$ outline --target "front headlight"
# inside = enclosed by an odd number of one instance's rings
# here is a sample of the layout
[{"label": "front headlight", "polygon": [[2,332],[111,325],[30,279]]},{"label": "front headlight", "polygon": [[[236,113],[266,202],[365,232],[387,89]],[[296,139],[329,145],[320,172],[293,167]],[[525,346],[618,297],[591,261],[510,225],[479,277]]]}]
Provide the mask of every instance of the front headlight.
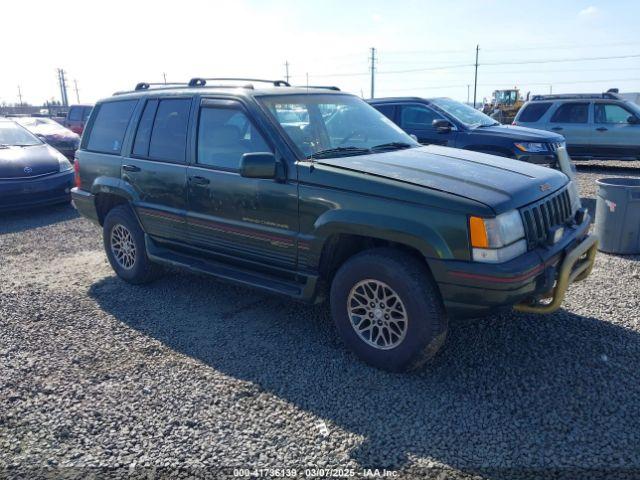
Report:
[{"label": "front headlight", "polygon": [[522,151],[522,152],[533,153],[547,152],[548,150],[546,143],[520,142],[519,143],[515,143],[515,147]]},{"label": "front headlight", "polygon": [[472,259],[479,262],[498,263],[507,261],[526,252],[527,247],[523,223],[520,214],[516,209],[491,218],[469,217],[469,226],[472,251]]},{"label": "front headlight", "polygon": [[67,160],[67,158],[60,154],[58,157],[59,167],[59,172],[63,172],[68,171],[73,169],[73,167],[71,163]]}]

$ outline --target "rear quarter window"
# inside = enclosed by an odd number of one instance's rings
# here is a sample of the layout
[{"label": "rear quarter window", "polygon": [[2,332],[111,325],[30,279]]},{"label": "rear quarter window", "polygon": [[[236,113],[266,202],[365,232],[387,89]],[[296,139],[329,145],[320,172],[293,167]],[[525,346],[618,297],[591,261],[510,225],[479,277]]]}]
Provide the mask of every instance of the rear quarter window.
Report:
[{"label": "rear quarter window", "polygon": [[536,122],[540,120],[545,113],[550,109],[551,103],[549,102],[541,102],[539,103],[531,103],[524,106],[518,118],[518,122]]},{"label": "rear quarter window", "polygon": [[97,111],[89,132],[85,148],[90,151],[119,155],[121,151],[124,138],[131,117],[138,100],[127,100],[104,103],[96,107]]},{"label": "rear quarter window", "polygon": [[587,123],[588,119],[588,111],[589,103],[583,103],[572,102],[561,104],[555,112],[550,120],[553,123]]}]

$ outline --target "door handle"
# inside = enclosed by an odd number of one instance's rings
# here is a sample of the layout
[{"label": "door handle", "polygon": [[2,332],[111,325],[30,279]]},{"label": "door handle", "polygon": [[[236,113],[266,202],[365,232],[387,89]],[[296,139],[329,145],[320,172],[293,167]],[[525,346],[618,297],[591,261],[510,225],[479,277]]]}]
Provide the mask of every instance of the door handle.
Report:
[{"label": "door handle", "polygon": [[130,172],[139,172],[141,169],[138,167],[134,165],[122,165],[122,170]]},{"label": "door handle", "polygon": [[603,127],[599,127],[595,129],[598,131],[603,132],[608,130],[607,128]]},{"label": "door handle", "polygon": [[563,129],[563,127],[552,127],[551,130],[558,131],[564,130]]},{"label": "door handle", "polygon": [[191,176],[193,177],[189,177],[190,182],[197,185],[206,185],[210,183],[210,180],[204,177],[200,176]]}]

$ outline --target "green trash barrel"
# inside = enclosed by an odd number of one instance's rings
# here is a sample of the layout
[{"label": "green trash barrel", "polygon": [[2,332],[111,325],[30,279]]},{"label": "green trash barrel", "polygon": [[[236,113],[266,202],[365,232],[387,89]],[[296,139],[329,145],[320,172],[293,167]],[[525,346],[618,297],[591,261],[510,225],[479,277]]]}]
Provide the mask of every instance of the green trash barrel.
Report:
[{"label": "green trash barrel", "polygon": [[600,239],[599,250],[609,253],[624,254],[640,254],[640,178],[622,178],[606,178],[597,180],[598,190],[596,205],[595,230]]}]

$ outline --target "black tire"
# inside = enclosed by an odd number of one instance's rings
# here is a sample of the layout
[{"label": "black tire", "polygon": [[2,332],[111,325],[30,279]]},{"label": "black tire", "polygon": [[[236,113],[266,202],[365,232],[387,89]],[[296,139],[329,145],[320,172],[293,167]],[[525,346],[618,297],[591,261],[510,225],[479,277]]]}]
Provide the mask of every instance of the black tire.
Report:
[{"label": "black tire", "polygon": [[[370,365],[385,370],[397,372],[417,369],[433,358],[445,342],[448,326],[448,322],[439,291],[427,267],[413,256],[402,251],[389,248],[377,248],[357,254],[342,265],[333,279],[330,296],[332,315],[338,331],[348,348]],[[364,339],[356,331],[348,311],[352,290],[356,291],[361,282],[370,279],[386,284],[400,300],[407,317],[404,339],[395,334],[397,346],[390,342],[385,350],[367,343],[373,338],[374,326],[369,334],[370,339]],[[361,318],[363,323],[372,312],[361,315],[355,315],[354,319]],[[375,309],[375,315],[379,315],[379,309]]]},{"label": "black tire", "polygon": [[[142,284],[150,282],[154,280],[161,274],[162,270],[160,266],[150,261],[147,255],[144,237],[144,233],[135,216],[128,205],[119,205],[109,211],[103,223],[103,239],[106,255],[113,269],[120,278],[131,284]],[[119,232],[122,227],[130,233],[130,237],[135,248],[134,259],[132,265],[127,268],[124,266],[122,261],[117,259],[112,246],[112,233],[117,227]]]}]

